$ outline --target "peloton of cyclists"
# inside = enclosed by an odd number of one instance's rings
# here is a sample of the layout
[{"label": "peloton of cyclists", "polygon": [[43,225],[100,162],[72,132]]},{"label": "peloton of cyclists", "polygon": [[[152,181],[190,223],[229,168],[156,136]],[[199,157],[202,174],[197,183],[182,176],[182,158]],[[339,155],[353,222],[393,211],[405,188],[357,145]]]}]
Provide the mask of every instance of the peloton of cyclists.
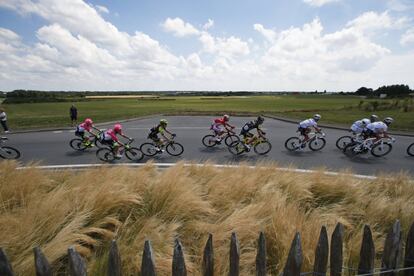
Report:
[{"label": "peloton of cyclists", "polygon": [[118,135],[125,138],[129,140],[133,139],[129,137],[123,133],[121,124],[115,124],[113,128],[111,129],[106,130],[103,135],[103,139],[100,141],[104,144],[111,146],[116,154],[115,155],[116,158],[121,158],[122,156],[119,151],[120,146],[124,146],[125,148],[125,144],[121,142],[117,136]]},{"label": "peloton of cyclists", "polygon": [[225,114],[222,118],[218,118],[213,121],[215,122],[211,125],[211,129],[213,130],[216,137],[215,138],[218,144],[220,144],[222,139],[222,136],[225,132],[224,128],[227,130],[236,128],[235,127],[235,126],[229,124],[230,117],[228,116],[230,115]]},{"label": "peloton of cyclists", "polygon": [[[167,120],[163,119],[161,119],[158,125],[157,125],[150,129],[150,134],[149,132],[148,138],[152,140],[157,146],[156,150],[159,152],[163,151],[162,147],[164,146],[164,141],[170,139],[164,134],[167,133],[172,137],[173,137],[177,136],[166,129],[168,124]],[[160,134],[162,138],[161,138],[157,135]]]},{"label": "peloton of cyclists", "polygon": [[250,132],[251,130],[256,129],[259,136],[260,137],[264,137],[265,133],[261,128],[262,123],[263,125],[264,119],[262,116],[258,116],[255,120],[247,122],[242,128],[240,133],[243,137],[244,145],[247,151],[251,150],[250,149],[250,145],[255,139],[256,138],[253,133]]},{"label": "peloton of cyclists", "polygon": [[93,133],[92,130],[95,130],[99,132],[100,130],[93,125],[93,123],[92,119],[88,118],[86,118],[83,123],[79,124],[77,127],[75,131],[75,135],[81,137],[85,145],[88,146],[92,147],[93,145],[90,140],[88,135],[86,135],[86,131],[87,132],[95,136],[97,135]]}]

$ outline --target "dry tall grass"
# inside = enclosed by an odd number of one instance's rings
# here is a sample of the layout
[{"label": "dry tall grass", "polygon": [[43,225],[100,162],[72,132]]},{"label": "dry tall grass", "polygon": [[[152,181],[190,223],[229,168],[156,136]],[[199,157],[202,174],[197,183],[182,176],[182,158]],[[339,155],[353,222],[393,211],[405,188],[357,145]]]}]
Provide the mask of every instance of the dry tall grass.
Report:
[{"label": "dry tall grass", "polygon": [[170,275],[173,241],[178,236],[184,245],[190,275],[199,275],[203,247],[209,232],[214,235],[216,275],[225,275],[228,269],[228,252],[231,232],[236,230],[241,246],[241,275],[253,275],[258,231],[265,231],[270,265],[273,274],[281,271],[295,232],[301,231],[305,260],[304,271],[310,271],[320,226],[326,225],[331,233],[338,220],[346,226],[346,251],[347,265],[355,268],[364,224],[371,224],[377,250],[381,254],[385,233],[396,219],[400,219],[405,233],[414,219],[414,186],[406,175],[395,175],[390,179],[364,180],[343,176],[327,176],[322,173],[302,174],[275,170],[272,165],[253,170],[246,167],[220,169],[212,167],[185,167],[181,164],[167,170],[159,171],[150,164],[139,169],[127,168],[106,168],[77,172],[62,171],[56,172],[46,172],[35,169],[17,170],[14,162],[0,162],[0,246],[6,250],[18,275],[34,275],[32,250],[33,246],[40,246],[57,272],[63,272],[66,266],[66,250],[72,244],[88,261],[89,275],[103,275],[110,240],[116,237],[120,249],[125,275],[135,274],[139,271],[144,240],[151,239],[159,275]]}]

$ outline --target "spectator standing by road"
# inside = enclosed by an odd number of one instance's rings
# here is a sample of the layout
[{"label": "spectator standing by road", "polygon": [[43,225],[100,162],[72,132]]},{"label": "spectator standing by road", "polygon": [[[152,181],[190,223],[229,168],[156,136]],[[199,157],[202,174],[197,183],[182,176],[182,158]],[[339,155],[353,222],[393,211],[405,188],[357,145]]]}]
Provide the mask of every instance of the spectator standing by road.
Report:
[{"label": "spectator standing by road", "polygon": [[77,107],[76,109],[75,105],[72,104],[71,108],[70,109],[70,115],[72,126],[73,126],[77,125]]},{"label": "spectator standing by road", "polygon": [[9,131],[7,124],[7,116],[6,112],[2,109],[0,109],[0,122],[3,128],[5,133],[8,133]]}]

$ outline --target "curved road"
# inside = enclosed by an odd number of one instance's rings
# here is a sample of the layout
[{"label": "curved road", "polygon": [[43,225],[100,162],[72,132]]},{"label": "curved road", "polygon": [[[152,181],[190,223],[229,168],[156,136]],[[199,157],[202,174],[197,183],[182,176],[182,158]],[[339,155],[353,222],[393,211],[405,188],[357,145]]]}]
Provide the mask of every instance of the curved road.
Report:
[{"label": "curved road", "polygon": [[[241,156],[235,157],[230,154],[225,146],[220,145],[213,148],[205,148],[201,142],[201,138],[210,132],[209,127],[213,117],[201,116],[169,116],[165,118],[169,121],[170,129],[177,134],[177,141],[183,144],[186,149],[181,157],[172,157],[165,153],[152,158],[157,163],[171,163],[183,160],[199,162],[210,160],[215,163],[223,164],[239,162],[246,162],[253,163],[264,160],[277,162],[281,166],[292,166],[303,169],[313,169],[326,168],[333,171],[348,169],[358,174],[375,175],[387,172],[397,172],[404,171],[414,176],[414,157],[409,157],[406,153],[406,147],[414,141],[413,137],[394,136],[397,140],[391,153],[387,157],[376,158],[369,154],[350,159],[335,147],[335,142],[338,137],[346,135],[347,131],[332,129],[325,129],[327,144],[321,152],[312,152],[307,149],[302,152],[288,152],[284,147],[284,143],[287,138],[296,134],[297,125],[267,118],[264,123],[264,128],[273,147],[272,151],[266,156],[257,156],[253,151]],[[22,133],[10,134],[8,144],[17,147],[22,153],[21,162],[39,161],[44,165],[55,165],[101,163],[96,157],[94,149],[90,149],[85,152],[76,152],[69,147],[68,143],[74,136],[73,131],[57,131]],[[126,134],[136,139],[134,143],[138,146],[144,142],[150,128],[158,122],[161,117],[153,117],[123,123]],[[231,123],[239,127],[252,118],[231,117]],[[130,162],[126,158],[117,162]],[[144,158],[142,162],[146,162],[149,158]]]}]

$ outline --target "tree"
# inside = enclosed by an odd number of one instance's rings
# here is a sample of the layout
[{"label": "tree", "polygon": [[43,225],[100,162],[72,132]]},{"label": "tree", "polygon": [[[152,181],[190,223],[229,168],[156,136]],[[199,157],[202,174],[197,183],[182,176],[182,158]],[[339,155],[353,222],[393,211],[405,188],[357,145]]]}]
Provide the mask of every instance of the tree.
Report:
[{"label": "tree", "polygon": [[371,95],[373,94],[373,90],[372,88],[360,87],[355,93],[356,95],[367,96]]}]

